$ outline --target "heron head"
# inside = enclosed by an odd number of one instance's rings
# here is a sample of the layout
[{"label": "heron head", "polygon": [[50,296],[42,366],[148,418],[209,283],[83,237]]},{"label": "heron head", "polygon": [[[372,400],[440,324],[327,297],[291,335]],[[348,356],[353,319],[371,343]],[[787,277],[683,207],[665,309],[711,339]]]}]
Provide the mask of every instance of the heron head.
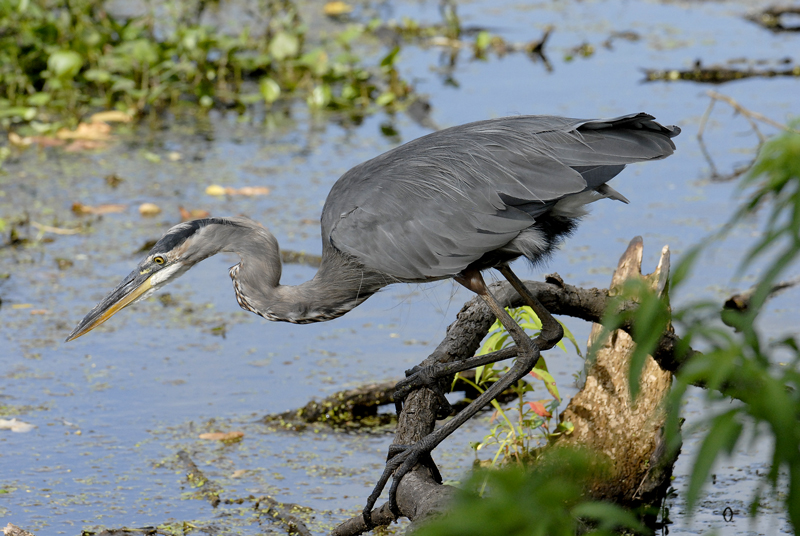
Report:
[{"label": "heron head", "polygon": [[220,247],[214,247],[204,235],[209,224],[216,223],[212,218],[181,223],[171,228],[153,247],[147,255],[127,277],[85,316],[78,326],[71,332],[66,341],[71,341],[85,334],[101,324],[122,309],[146,297],[184,273],[196,263],[219,251]]}]

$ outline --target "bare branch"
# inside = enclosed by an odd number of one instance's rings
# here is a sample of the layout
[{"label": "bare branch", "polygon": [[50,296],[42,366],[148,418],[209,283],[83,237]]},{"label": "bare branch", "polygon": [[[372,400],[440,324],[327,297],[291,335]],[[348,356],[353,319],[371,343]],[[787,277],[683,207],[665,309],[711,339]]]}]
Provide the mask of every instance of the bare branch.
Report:
[{"label": "bare branch", "polygon": [[[706,93],[711,99],[709,104],[700,121],[697,136],[700,148],[711,169],[711,179],[718,182],[726,182],[737,178],[748,171],[756,160],[758,151],[767,139],[758,128],[758,122],[764,123],[781,130],[796,133],[800,133],[799,131],[771,119],[757,112],[747,109],[731,97],[709,89]],[[706,126],[714,106],[719,101],[726,103],[747,120],[753,130],[760,139],[754,155],[746,164],[738,167],[728,174],[719,174],[712,157],[705,145],[704,136]]]},{"label": "bare branch", "polygon": [[708,90],[706,93],[713,99],[725,102],[735,109],[735,110],[743,115],[752,124],[757,132],[757,127],[755,127],[753,121],[759,121],[765,123],[778,129],[800,134],[800,131],[796,130],[769,118],[758,112],[753,111],[746,108],[740,104],[733,98],[722,94],[712,90]]}]

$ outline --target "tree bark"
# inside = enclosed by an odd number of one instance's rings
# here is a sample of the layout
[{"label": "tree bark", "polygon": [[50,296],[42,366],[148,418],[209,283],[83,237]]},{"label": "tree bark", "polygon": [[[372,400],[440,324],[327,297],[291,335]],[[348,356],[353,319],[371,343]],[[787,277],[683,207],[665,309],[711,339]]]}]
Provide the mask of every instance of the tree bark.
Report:
[{"label": "tree bark", "polygon": [[[635,345],[629,334],[619,329],[603,337],[603,326],[594,323],[589,339],[587,354],[595,358],[588,371],[584,386],[572,400],[561,415],[562,421],[570,421],[574,427],[572,434],[559,439],[558,444],[585,447],[599,454],[609,462],[611,469],[609,477],[593,483],[590,492],[593,497],[631,507],[659,505],[669,485],[676,454],[668,457],[662,443],[662,431],[666,417],[662,406],[672,383],[672,374],[661,369],[652,357],[648,357],[640,378],[640,391],[634,403],[629,392],[629,367]],[[642,241],[634,239],[621,259],[611,281],[610,290],[615,293],[627,280],[642,279],[660,295],[665,296],[669,267],[669,250],[665,246],[656,271],[648,276],[641,275]]]}]

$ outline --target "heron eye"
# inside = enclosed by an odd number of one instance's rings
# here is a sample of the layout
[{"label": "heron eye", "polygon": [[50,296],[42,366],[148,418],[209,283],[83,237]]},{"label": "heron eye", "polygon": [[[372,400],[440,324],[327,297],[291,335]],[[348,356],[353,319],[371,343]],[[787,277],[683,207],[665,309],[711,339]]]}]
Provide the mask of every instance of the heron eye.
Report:
[{"label": "heron eye", "polygon": [[158,256],[153,259],[153,262],[159,265],[163,265],[165,262],[165,261],[164,257],[160,256]]}]

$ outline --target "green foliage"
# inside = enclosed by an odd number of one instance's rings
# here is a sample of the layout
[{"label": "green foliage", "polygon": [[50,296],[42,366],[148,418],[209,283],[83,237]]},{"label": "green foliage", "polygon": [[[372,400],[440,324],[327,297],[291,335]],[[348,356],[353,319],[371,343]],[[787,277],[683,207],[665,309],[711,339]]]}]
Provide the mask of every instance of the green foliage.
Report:
[{"label": "green foliage", "polygon": [[[511,388],[516,394],[514,407],[503,408],[496,400],[491,401],[496,413],[496,422],[482,441],[470,443],[477,452],[490,445],[498,445],[490,465],[496,465],[500,462],[521,462],[526,459],[531,448],[538,445],[538,439],[549,441],[564,433],[571,433],[572,425],[568,422],[558,422],[553,430],[551,422],[561,402],[561,397],[555,380],[549,372],[543,356],[529,375],[541,381],[552,398],[534,401],[526,400],[526,395],[535,391],[534,386],[526,380],[520,380]],[[459,375],[455,377],[468,383],[481,392],[507,372],[509,367],[499,367],[496,363],[476,368],[475,382],[470,381]],[[488,336],[477,355],[483,355],[494,352],[513,344],[513,340],[499,321],[495,321]],[[519,308],[507,310],[514,320],[526,331],[535,334],[541,330],[542,324],[535,312],[528,305]],[[580,349],[572,333],[562,324],[566,339],[572,343],[580,356]],[[557,345],[566,352],[566,346],[562,339]]]},{"label": "green foliage", "polygon": [[[584,452],[554,449],[538,460],[536,466],[525,471],[514,468],[478,471],[472,476],[463,489],[458,491],[453,507],[445,517],[436,520],[416,532],[420,536],[573,536],[577,533],[596,535],[617,534],[619,529],[640,531],[644,529],[634,515],[613,504],[583,501],[583,490],[592,480],[604,474],[603,466]],[[483,495],[476,490],[483,488],[486,481],[486,491]]]},{"label": "green foliage", "polygon": [[[754,491],[750,512],[755,515],[766,488],[783,501],[795,531],[800,527],[800,373],[800,346],[794,336],[765,344],[756,328],[756,321],[773,288],[789,267],[796,266],[800,249],[800,133],[786,132],[765,144],[751,172],[742,180],[741,188],[748,196],[721,231],[713,235],[689,252],[675,270],[671,290],[673,294],[687,278],[704,249],[728,235],[736,225],[752,217],[759,211],[766,211],[764,227],[758,238],[741,260],[739,274],[758,265],[761,272],[747,308],[743,311],[723,311],[724,323],[735,327],[735,332],[721,324],[719,305],[707,302],[690,304],[674,312],[674,323],[681,328],[684,350],[690,346],[702,348],[704,352],[692,354],[680,368],[670,399],[668,425],[673,447],[677,444],[680,411],[689,385],[703,385],[708,401],[735,399],[725,410],[706,419],[707,428],[696,456],[686,496],[690,510],[695,507],[714,464],[723,455],[730,455],[739,447],[766,436],[772,438],[769,469]],[[636,327],[634,341],[652,349],[652,333],[660,333],[663,328],[665,311],[646,296],[641,309],[635,316]]]},{"label": "green foliage", "polygon": [[[109,13],[105,0],[0,0],[0,118],[7,127],[10,121],[48,120],[51,116],[79,116],[92,108],[120,108],[138,112],[161,108],[187,100],[205,106],[245,106],[261,100],[268,106],[283,98],[301,97],[314,109],[344,110],[361,115],[382,107],[391,111],[401,109],[413,99],[410,86],[400,78],[394,66],[398,51],[394,50],[372,67],[352,52],[351,42],[368,30],[362,25],[348,26],[340,35],[320,40],[316,46],[308,46],[305,27],[291,1],[271,0],[263,2],[269,21],[257,38],[246,28],[238,35],[229,35],[187,20],[181,13],[190,9],[180,3],[158,4],[159,12],[122,20]],[[164,27],[163,10],[176,13],[170,31],[155,30],[156,17]]]}]

